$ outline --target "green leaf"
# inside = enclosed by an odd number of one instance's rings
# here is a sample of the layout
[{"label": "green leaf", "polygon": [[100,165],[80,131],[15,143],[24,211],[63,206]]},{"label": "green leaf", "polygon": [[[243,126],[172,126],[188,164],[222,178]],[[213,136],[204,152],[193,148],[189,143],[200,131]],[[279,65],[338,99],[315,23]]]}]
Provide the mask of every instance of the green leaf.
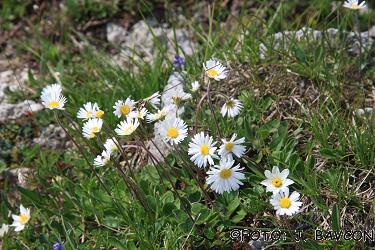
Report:
[{"label": "green leaf", "polygon": [[246,214],[247,214],[245,210],[241,209],[231,220],[232,222],[237,223],[241,221],[241,220],[245,218]]},{"label": "green leaf", "polygon": [[212,228],[208,227],[207,226],[204,230],[204,234],[207,238],[211,240],[215,237],[215,233]]},{"label": "green leaf", "polygon": [[324,249],[323,247],[319,245],[316,241],[310,240],[305,240],[307,241],[302,241],[298,243],[302,246],[302,249],[311,250],[317,250]]},{"label": "green leaf", "polygon": [[332,214],[332,219],[331,217],[332,223],[331,221],[332,225],[332,229],[335,231],[339,231],[340,229],[340,213],[337,203],[333,205]]},{"label": "green leaf", "polygon": [[306,62],[306,55],[305,53],[300,47],[296,46],[292,48],[293,51],[295,56],[298,60],[298,61],[302,63]]},{"label": "green leaf", "polygon": [[199,202],[201,200],[201,196],[202,197],[200,192],[199,191],[195,191],[197,192],[194,192],[190,194],[189,193],[188,200],[190,200],[190,202]]},{"label": "green leaf", "polygon": [[276,120],[273,120],[269,122],[260,127],[257,132],[263,139],[267,137],[270,133],[272,133],[276,132],[280,125],[280,121]]},{"label": "green leaf", "polygon": [[31,201],[36,204],[40,204],[39,205],[43,203],[42,200],[43,200],[37,192],[26,189],[19,186],[17,188],[19,191],[23,196],[23,198],[25,198],[30,201]]},{"label": "green leaf", "polygon": [[187,214],[183,211],[179,209],[175,209],[174,211],[173,209],[173,214],[174,214],[176,219],[179,223],[183,223],[184,222],[188,219],[189,219],[188,215],[185,215]]},{"label": "green leaf", "polygon": [[315,50],[314,51],[314,60],[315,62],[319,62],[323,54],[323,47],[321,46],[317,46]]},{"label": "green leaf", "polygon": [[227,215],[228,219],[238,207],[240,204],[240,200],[241,199],[237,198],[235,199],[231,202],[229,204],[227,207],[226,217]]},{"label": "green leaf", "polygon": [[172,192],[170,191],[166,191],[168,192],[164,193],[161,199],[166,203],[168,202],[172,202],[174,201],[174,197]]},{"label": "green leaf", "polygon": [[208,223],[210,218],[211,213],[207,208],[203,210],[197,215],[198,220],[197,218],[196,223],[198,225],[206,223]]},{"label": "green leaf", "polygon": [[119,219],[116,217],[111,216],[107,216],[103,218],[102,222],[105,226],[106,225],[110,227],[114,227],[115,228],[119,226]]},{"label": "green leaf", "polygon": [[191,207],[191,210],[194,215],[196,215],[200,212],[205,208],[206,208],[203,204],[199,203],[193,203]]},{"label": "green leaf", "polygon": [[147,195],[146,198],[148,203],[150,207],[153,211],[157,211],[158,209],[158,202],[155,196],[149,195]]},{"label": "green leaf", "polygon": [[322,148],[320,151],[321,155],[326,158],[329,159],[335,160],[341,157],[342,157],[343,153],[343,152],[338,150],[327,148]]},{"label": "green leaf", "polygon": [[142,190],[145,194],[148,194],[149,193],[149,189],[150,187],[149,182],[148,182],[144,180],[140,180],[139,184]]},{"label": "green leaf", "polygon": [[166,203],[165,203],[162,210],[163,216],[168,216],[172,215],[174,209],[176,208],[174,204],[170,202]]}]

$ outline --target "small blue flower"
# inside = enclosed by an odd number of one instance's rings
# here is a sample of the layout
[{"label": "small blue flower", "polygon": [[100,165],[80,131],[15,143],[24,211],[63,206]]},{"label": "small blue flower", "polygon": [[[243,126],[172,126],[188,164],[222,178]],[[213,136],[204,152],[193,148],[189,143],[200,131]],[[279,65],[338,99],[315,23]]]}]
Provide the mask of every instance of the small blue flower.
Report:
[{"label": "small blue flower", "polygon": [[59,243],[61,242],[56,242],[53,246],[53,250],[64,250],[64,242]]},{"label": "small blue flower", "polygon": [[181,66],[183,66],[185,62],[184,58],[178,55],[175,55],[173,62],[173,65],[178,69],[183,67]]}]

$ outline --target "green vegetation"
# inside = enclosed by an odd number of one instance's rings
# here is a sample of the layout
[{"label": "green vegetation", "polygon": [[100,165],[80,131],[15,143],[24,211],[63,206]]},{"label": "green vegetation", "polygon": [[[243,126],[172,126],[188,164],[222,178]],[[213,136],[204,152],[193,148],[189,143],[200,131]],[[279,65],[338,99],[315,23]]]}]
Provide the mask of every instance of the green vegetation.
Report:
[{"label": "green vegetation", "polygon": [[[232,228],[278,229],[286,233],[286,240],[266,243],[277,249],[293,248],[312,249],[369,249],[369,242],[343,241],[312,241],[315,229],[373,229],[374,217],[375,115],[356,115],[356,110],[375,106],[375,44],[355,56],[347,51],[352,45],[347,33],[360,27],[363,32],[374,25],[375,12],[371,6],[368,12],[360,14],[343,8],[332,10],[332,1],[325,0],[297,1],[260,1],[240,8],[235,17],[221,3],[207,4],[207,20],[199,21],[193,18],[191,8],[186,8],[187,23],[177,23],[171,9],[179,3],[167,1],[164,18],[173,28],[183,26],[193,31],[197,49],[192,56],[187,56],[184,68],[187,87],[196,79],[203,84],[203,63],[211,57],[218,58],[230,71],[228,79],[212,83],[214,93],[220,92],[237,97],[243,104],[241,115],[233,119],[223,118],[219,113],[224,100],[213,94],[214,109],[221,131],[228,139],[234,132],[245,138],[246,156],[239,160],[246,177],[240,189],[229,193],[216,194],[205,185],[213,204],[208,199],[183,165],[188,161],[200,176],[200,182],[205,183],[205,171],[198,171],[187,156],[172,151],[157,172],[155,167],[133,158],[137,152],[129,150],[127,155],[137,168],[134,179],[148,206],[149,211],[137,200],[113,164],[95,169],[112,196],[105,191],[76,147],[58,150],[44,149],[27,140],[36,129],[56,122],[51,110],[41,111],[31,118],[24,118],[20,124],[11,123],[0,127],[0,173],[20,166],[34,170],[28,178],[28,188],[17,186],[8,178],[0,179],[0,223],[12,224],[9,213],[19,214],[19,203],[31,209],[31,220],[20,233],[11,232],[2,239],[3,249],[51,249],[55,242],[64,242],[66,249],[242,249],[243,245],[232,242],[228,234]],[[18,55],[26,54],[37,66],[38,73],[33,75],[30,71],[28,88],[36,90],[13,94],[13,100],[27,98],[39,101],[41,88],[60,80],[63,86],[63,93],[67,98],[66,113],[75,119],[79,107],[89,101],[98,103],[105,113],[105,120],[113,130],[119,121],[112,113],[114,103],[129,96],[136,100],[146,97],[157,91],[162,91],[174,66],[162,48],[152,65],[141,61],[131,63],[137,66],[127,68],[112,64],[112,53],[121,49],[89,33],[84,29],[90,21],[117,19],[127,12],[135,20],[151,16],[160,4],[129,1],[69,1],[64,2],[65,10],[46,12],[26,32],[29,38],[15,41]],[[302,208],[300,213],[289,217],[278,217],[269,201],[271,196],[260,183],[265,179],[264,171],[273,167],[290,170],[289,178],[295,182],[292,189],[301,193]],[[183,119],[191,129],[190,135],[194,135],[196,116],[200,126],[197,131],[209,131],[216,141],[221,141],[207,100],[197,112],[197,104],[206,91],[200,90],[185,107]],[[291,36],[289,46],[276,48],[272,34],[280,31],[297,30],[303,27],[321,30],[337,27],[339,35],[330,41],[326,35],[314,40],[305,35],[299,39]],[[24,21],[25,13],[32,17],[30,3],[23,1],[3,1],[0,12],[5,29],[12,29],[16,19]],[[91,140],[87,146],[81,132],[69,127],[69,131],[77,140],[91,161],[102,151],[100,141]],[[293,230],[302,230],[309,240],[297,242],[293,240]],[[153,126],[148,125],[147,130],[141,136],[144,141],[153,137]],[[44,27],[41,20],[48,15],[51,20],[50,27]],[[261,60],[260,44],[264,44],[268,52]],[[57,113],[66,128],[69,121],[63,114]],[[137,145],[137,137],[133,137],[126,145]],[[181,146],[186,152],[190,137]],[[47,4],[47,9],[56,10],[56,6]],[[77,41],[85,45],[81,48],[77,48]],[[110,134],[103,134],[101,140],[108,138]],[[175,189],[182,198],[176,198]]]}]

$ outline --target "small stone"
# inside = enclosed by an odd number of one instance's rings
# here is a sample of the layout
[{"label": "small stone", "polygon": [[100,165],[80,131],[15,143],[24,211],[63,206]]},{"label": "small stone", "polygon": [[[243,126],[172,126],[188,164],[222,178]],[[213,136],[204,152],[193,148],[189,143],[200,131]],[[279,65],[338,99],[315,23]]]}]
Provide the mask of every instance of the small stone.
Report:
[{"label": "small stone", "polygon": [[24,101],[16,104],[12,104],[6,103],[0,104],[0,122],[3,122],[9,120],[16,119],[28,114],[37,112],[43,109],[43,106],[40,104],[30,100],[26,100]]},{"label": "small stone", "polygon": [[4,122],[8,120],[16,119],[34,112],[37,112],[43,109],[43,106],[40,104],[30,100],[25,100],[19,103],[13,104],[11,102],[10,104],[6,94],[8,90],[12,92],[20,90],[22,91],[21,86],[27,82],[29,69],[26,68],[19,72],[11,70],[7,70],[0,72],[0,122]]},{"label": "small stone", "polygon": [[368,107],[369,108],[360,109],[356,109],[358,110],[354,111],[355,115],[359,117],[362,116],[366,115],[370,115],[374,113],[374,108]]},{"label": "small stone", "polygon": [[118,45],[125,41],[125,40],[127,33],[126,29],[119,25],[112,23],[108,23],[106,27],[107,33],[107,40],[112,43]]},{"label": "small stone", "polygon": [[24,188],[29,188],[29,185],[27,181],[30,176],[33,172],[33,170],[29,168],[14,168],[16,169],[11,169],[6,172],[7,175],[16,180],[16,185],[20,186]]},{"label": "small stone", "polygon": [[72,147],[72,142],[70,142],[68,137],[63,129],[60,127],[51,124],[44,128],[43,128],[39,137],[33,139],[33,143],[40,145],[41,147],[53,149],[62,149],[70,147]]}]

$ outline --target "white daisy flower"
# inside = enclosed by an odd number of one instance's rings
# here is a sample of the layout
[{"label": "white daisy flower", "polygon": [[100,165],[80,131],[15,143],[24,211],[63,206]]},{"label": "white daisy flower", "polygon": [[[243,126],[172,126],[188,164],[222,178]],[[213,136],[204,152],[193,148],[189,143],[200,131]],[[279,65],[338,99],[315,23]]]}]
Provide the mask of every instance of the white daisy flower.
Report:
[{"label": "white daisy flower", "polygon": [[54,84],[52,85],[46,86],[42,91],[41,98],[42,104],[47,108],[53,110],[53,109],[57,109],[64,110],[64,106],[66,102],[66,98],[62,95],[62,89],[60,85],[58,84]]},{"label": "white daisy flower", "polygon": [[121,136],[131,135],[137,128],[139,125],[139,123],[137,119],[133,119],[129,117],[127,117],[127,119],[119,124],[118,124],[116,129],[115,130],[116,133]]},{"label": "white daisy flower", "polygon": [[118,144],[119,146],[119,144],[116,139],[117,138],[112,137],[112,138],[106,140],[106,143],[105,141],[104,146],[105,150],[111,154],[113,154],[119,151]]},{"label": "white daisy flower", "polygon": [[289,190],[288,188],[274,195],[273,195],[270,201],[276,211],[277,216],[278,215],[288,215],[290,216],[296,213],[298,213],[302,204],[303,203],[298,201],[300,196],[299,192],[294,191],[289,197]]},{"label": "white daisy flower", "polygon": [[167,116],[168,112],[172,109],[171,106],[167,106],[159,110],[155,113],[151,113],[147,115],[147,120],[149,123],[152,122],[160,120],[162,120]]},{"label": "white daisy flower", "polygon": [[2,224],[2,227],[0,229],[0,238],[1,238],[6,234],[8,233],[9,229],[9,225],[5,224]]},{"label": "white daisy flower", "polygon": [[162,98],[163,98],[163,103],[165,103],[167,105],[171,105],[180,106],[181,102],[192,98],[191,94],[184,92],[185,91],[181,88],[174,88],[169,90],[168,90]]},{"label": "white daisy flower", "polygon": [[161,94],[160,96],[159,92],[155,92],[155,93],[148,97],[143,99],[146,103],[149,103],[155,108],[160,105],[161,99],[160,101]]},{"label": "white daisy flower", "polygon": [[97,103],[86,102],[79,110],[77,114],[77,118],[85,120],[92,118],[102,118],[103,114],[104,116],[104,111],[100,110],[100,109]]},{"label": "white daisy flower", "polygon": [[224,117],[227,113],[228,117],[233,117],[237,116],[240,112],[242,108],[243,107],[241,102],[239,100],[232,98],[226,102],[223,106],[221,110],[221,113],[223,117]]},{"label": "white daisy flower", "polygon": [[127,116],[133,109],[135,104],[134,100],[133,100],[128,97],[125,101],[121,100],[118,100],[113,107],[115,109],[113,113],[119,118],[122,116]]},{"label": "white daisy flower", "polygon": [[30,209],[28,208],[26,209],[21,203],[20,208],[20,215],[17,215],[13,214],[12,216],[13,220],[14,220],[12,225],[10,225],[16,228],[14,229],[16,232],[21,231],[23,230],[26,224],[27,224],[31,217],[30,214]]},{"label": "white daisy flower", "polygon": [[158,127],[158,131],[161,136],[168,142],[172,144],[178,144],[186,138],[188,129],[187,130],[187,126],[183,120],[179,118],[173,117],[169,117],[162,121]]},{"label": "white daisy flower", "polygon": [[148,110],[145,108],[143,108],[139,110],[138,109],[129,113],[129,117],[131,118],[143,120],[147,115],[148,114]]},{"label": "white daisy flower", "polygon": [[52,93],[57,93],[61,94],[62,92],[62,88],[60,84],[56,83],[54,84],[48,85],[42,89],[41,95],[43,96],[44,95],[50,95]]},{"label": "white daisy flower", "polygon": [[232,155],[233,153],[236,157],[241,158],[244,153],[245,153],[246,149],[246,147],[240,144],[244,143],[245,139],[244,137],[240,138],[241,139],[236,140],[237,134],[234,133],[229,141],[225,140],[227,139],[222,139],[223,144],[220,147],[218,153],[222,158],[227,158],[233,159]]},{"label": "white daisy flower", "polygon": [[289,169],[285,169],[280,173],[278,166],[274,166],[272,170],[272,174],[269,170],[265,170],[265,172],[264,173],[267,179],[261,182],[262,185],[266,186],[266,191],[269,192],[273,192],[273,194],[275,194],[281,191],[288,189],[288,186],[294,183],[295,182],[287,178],[289,174]]},{"label": "white daisy flower", "polygon": [[200,85],[198,81],[194,81],[193,83],[192,81],[191,87],[191,91],[194,92],[198,91],[200,87]]},{"label": "white daisy flower", "polygon": [[367,8],[367,5],[365,1],[361,1],[359,4],[359,0],[346,0],[343,5],[343,7],[348,8],[354,10],[362,9]]},{"label": "white daisy flower", "polygon": [[94,166],[98,167],[105,166],[110,160],[110,152],[107,152],[107,150],[103,150],[101,154],[102,155],[97,155],[97,156],[94,160]]},{"label": "white daisy flower", "polygon": [[211,186],[211,189],[220,194],[224,192],[228,192],[233,191],[239,189],[240,185],[244,185],[241,180],[245,179],[245,175],[240,171],[244,169],[240,167],[239,163],[236,167],[232,167],[235,161],[227,159],[223,159],[220,161],[220,165],[216,165],[210,168],[207,172],[208,177],[207,178],[206,183]]},{"label": "white daisy flower", "polygon": [[216,80],[217,81],[224,79],[227,77],[228,72],[226,69],[226,67],[222,65],[219,61],[214,59],[211,59],[207,61],[203,65],[205,71],[207,76]]},{"label": "white daisy flower", "polygon": [[191,160],[192,161],[199,167],[206,167],[208,162],[209,165],[214,165],[213,157],[214,158],[219,159],[215,152],[217,148],[218,147],[214,147],[216,143],[217,142],[213,142],[213,138],[211,136],[207,135],[206,135],[202,132],[200,132],[193,137],[192,142],[189,143],[188,155],[192,155]]},{"label": "white daisy flower", "polygon": [[88,121],[84,123],[83,128],[83,136],[86,138],[90,139],[95,137],[97,133],[99,133],[101,130],[103,124],[103,120],[99,118],[92,118],[94,119],[89,119]]}]

